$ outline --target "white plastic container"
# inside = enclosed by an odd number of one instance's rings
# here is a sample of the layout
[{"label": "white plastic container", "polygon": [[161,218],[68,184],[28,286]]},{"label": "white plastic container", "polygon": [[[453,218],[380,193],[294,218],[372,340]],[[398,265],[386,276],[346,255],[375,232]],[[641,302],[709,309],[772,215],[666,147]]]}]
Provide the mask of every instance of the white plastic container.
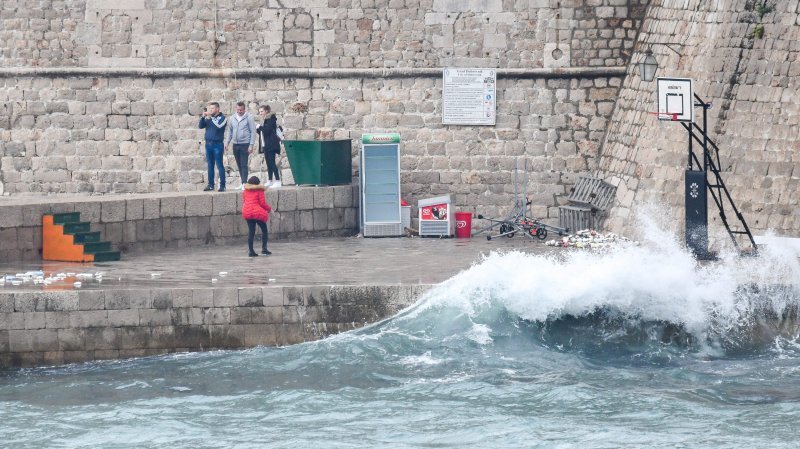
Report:
[{"label": "white plastic container", "polygon": [[406,228],[410,228],[411,226],[411,206],[401,206],[401,222],[404,229]]}]

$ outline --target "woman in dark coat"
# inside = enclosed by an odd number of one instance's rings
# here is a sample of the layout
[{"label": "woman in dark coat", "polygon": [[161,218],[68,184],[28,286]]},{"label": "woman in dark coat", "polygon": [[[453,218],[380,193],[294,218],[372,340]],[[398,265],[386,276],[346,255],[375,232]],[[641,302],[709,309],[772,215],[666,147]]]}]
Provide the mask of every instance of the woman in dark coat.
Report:
[{"label": "woman in dark coat", "polygon": [[281,186],[279,170],[276,161],[277,156],[280,152],[280,139],[277,133],[279,127],[275,114],[271,113],[271,109],[269,105],[263,105],[259,107],[259,112],[262,122],[256,129],[260,137],[261,143],[261,148],[267,163],[269,182],[266,184],[271,188],[276,188]]}]

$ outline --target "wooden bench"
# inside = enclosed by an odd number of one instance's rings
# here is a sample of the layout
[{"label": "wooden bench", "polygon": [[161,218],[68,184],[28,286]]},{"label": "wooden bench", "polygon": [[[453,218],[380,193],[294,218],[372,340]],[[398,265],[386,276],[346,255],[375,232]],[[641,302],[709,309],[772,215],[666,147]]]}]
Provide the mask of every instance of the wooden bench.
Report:
[{"label": "wooden bench", "polygon": [[611,205],[616,193],[616,187],[600,179],[584,176],[580,176],[571,190],[568,199],[568,205],[559,206],[559,219],[560,227],[567,228],[573,233],[583,229],[597,229],[602,219]]}]

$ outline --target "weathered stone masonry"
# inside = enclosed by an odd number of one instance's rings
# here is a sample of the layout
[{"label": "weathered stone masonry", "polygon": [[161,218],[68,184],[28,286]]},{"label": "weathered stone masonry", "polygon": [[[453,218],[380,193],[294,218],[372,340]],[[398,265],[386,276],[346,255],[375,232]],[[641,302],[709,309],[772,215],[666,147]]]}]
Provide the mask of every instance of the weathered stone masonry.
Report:
[{"label": "weathered stone masonry", "polygon": [[320,339],[332,334],[354,329],[392,315],[415,301],[430,285],[350,286],[346,285],[279,287],[141,289],[135,290],[98,290],[0,293],[0,367],[50,365],[102,359],[130,358],[157,354],[227,348],[286,345]]},{"label": "weathered stone masonry", "polygon": [[357,68],[474,66],[506,68],[576,67],[581,66],[621,66],[627,62],[639,20],[643,17],[646,1],[628,0],[331,0],[249,0],[230,2],[207,0],[81,0],[68,2],[55,0],[9,0],[4,2],[0,40],[6,43],[0,54],[7,66],[74,67],[277,67]]},{"label": "weathered stone masonry", "polygon": [[[695,92],[714,106],[708,111],[711,136],[720,147],[722,175],[751,229],[758,235],[770,230],[796,238],[800,232],[800,84],[800,1],[768,1],[762,17],[756,7],[764,2],[736,1],[709,2],[664,0],[649,7],[632,61],[643,58],[642,51],[651,48],[659,61],[659,76],[693,78]],[[633,219],[637,206],[650,202],[661,205],[680,224],[683,220],[683,180],[686,163],[686,132],[679,124],[661,123],[647,112],[656,110],[656,83],[643,83],[631,67],[620,92],[605,140],[598,170],[619,185],[616,205],[607,224],[615,231],[634,235],[637,227]],[[713,233],[722,231],[717,210],[713,206],[708,210]],[[680,55],[655,42],[675,42]],[[716,242],[726,244],[727,235]],[[761,38],[754,31],[762,28]]]},{"label": "weathered stone masonry", "polygon": [[[518,158],[528,158],[534,169],[530,187],[539,216],[554,218],[565,189],[579,173],[592,169],[646,2],[621,0],[573,1],[348,1],[330,0],[236,3],[236,10],[222,6],[214,15],[213,2],[116,1],[91,0],[69,4],[44,1],[32,5],[16,3],[3,12],[3,36],[18,44],[0,49],[7,64],[0,88],[0,191],[10,195],[27,192],[159,192],[197,190],[205,183],[197,116],[204,101],[219,100],[227,112],[241,98],[252,105],[268,102],[278,111],[291,137],[358,137],[365,131],[398,130],[403,137],[404,195],[413,202],[417,197],[453,193],[459,206],[492,215],[509,205],[513,167]],[[497,127],[441,126],[441,67],[500,67]],[[154,71],[141,76],[113,74],[125,67]],[[237,68],[236,72],[202,72],[225,67]],[[388,69],[376,75],[359,72],[373,68]],[[187,76],[186,67],[199,71]]]},{"label": "weathered stone masonry", "polygon": [[[205,102],[219,97],[229,106],[238,97],[257,104],[270,85],[292,86],[292,90],[281,90],[289,108],[307,111],[302,113],[285,112],[283,122],[292,137],[358,137],[361,130],[400,130],[403,138],[403,189],[408,196],[456,193],[459,205],[496,207],[507,204],[514,162],[520,157],[528,157],[533,168],[532,187],[542,217],[577,174],[595,166],[594,161],[621,78],[612,76],[575,79],[501,79],[499,86],[498,123],[496,127],[441,127],[440,110],[441,81],[437,78],[382,79],[238,80],[236,91],[223,89],[231,81],[220,79],[144,79],[124,78],[96,79],[95,86],[74,90],[66,86],[80,86],[86,79],[52,80],[65,89],[41,88],[38,93],[60,91],[101,101],[60,100],[28,102],[32,113],[41,106],[42,114],[17,117],[3,160],[3,178],[7,192],[144,192],[182,190],[196,190],[205,185],[205,164],[202,158],[196,114]],[[6,79],[9,92],[26,85],[34,80]],[[64,106],[75,112],[45,112]]]},{"label": "weathered stone masonry", "polygon": [[[242,196],[240,192],[231,191],[225,193],[183,192],[148,195],[118,195],[102,197],[79,196],[60,199],[57,203],[48,198],[27,198],[0,202],[0,262],[40,260],[42,245],[42,215],[46,213],[80,212],[82,220],[91,222],[93,230],[101,232],[104,240],[112,242],[114,248],[128,254],[144,253],[170,248],[179,248],[244,241],[247,231],[246,222],[241,218]],[[276,209],[270,216],[270,239],[355,235],[358,231],[358,191],[352,186],[334,186],[330,187],[291,187],[266,191],[266,201]]]}]

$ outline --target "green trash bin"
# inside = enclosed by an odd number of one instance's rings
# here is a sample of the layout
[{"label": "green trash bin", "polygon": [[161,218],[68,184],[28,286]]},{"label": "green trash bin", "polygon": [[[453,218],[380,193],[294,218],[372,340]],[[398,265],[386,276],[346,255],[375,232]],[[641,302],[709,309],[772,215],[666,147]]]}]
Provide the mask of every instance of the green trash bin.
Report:
[{"label": "green trash bin", "polygon": [[284,146],[295,184],[300,185],[348,185],[352,183],[352,172],[351,139],[342,139],[340,140],[283,140]]}]

